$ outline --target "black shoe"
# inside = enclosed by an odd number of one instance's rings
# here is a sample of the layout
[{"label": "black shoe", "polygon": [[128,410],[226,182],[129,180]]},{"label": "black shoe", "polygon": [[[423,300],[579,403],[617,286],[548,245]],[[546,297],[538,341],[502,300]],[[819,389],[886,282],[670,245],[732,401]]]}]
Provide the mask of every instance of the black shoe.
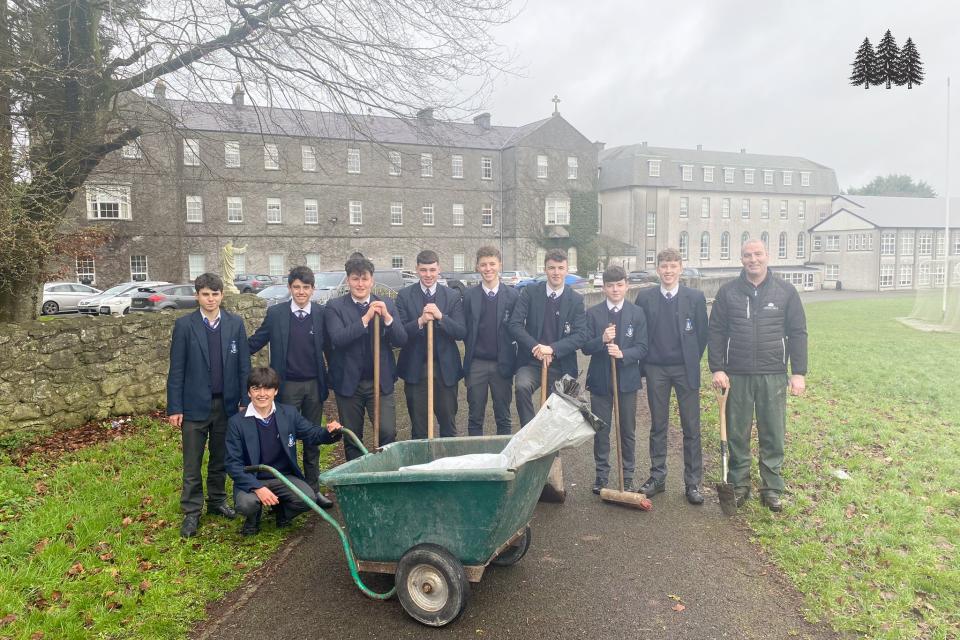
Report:
[{"label": "black shoe", "polygon": [[316,494],[315,502],[320,508],[324,509],[328,509],[332,508],[334,503],[323,494],[318,491],[314,493]]},{"label": "black shoe", "polygon": [[780,496],[776,494],[767,494],[762,497],[762,503],[772,512],[781,512],[783,509],[783,505]]},{"label": "black shoe", "polygon": [[238,514],[235,510],[225,503],[214,506],[215,505],[209,505],[207,509],[207,514],[226,518],[231,520],[236,518]]},{"label": "black shoe", "polygon": [[187,514],[184,518],[180,531],[180,536],[183,538],[189,538],[196,535],[199,524],[199,514]]},{"label": "black shoe", "polygon": [[704,498],[698,487],[692,485],[686,487],[685,492],[686,498],[688,502],[692,505],[702,505],[704,501]]},{"label": "black shoe", "polygon": [[592,491],[594,494],[599,495],[602,489],[607,487],[608,480],[603,478],[597,478],[593,486]]},{"label": "black shoe", "polygon": [[665,480],[656,481],[655,479],[651,477],[642,485],[637,490],[637,492],[643,494],[648,498],[663,492],[665,491]]},{"label": "black shoe", "polygon": [[261,513],[259,510],[256,515],[250,516],[246,516],[240,531],[240,536],[252,536],[258,534],[260,530],[260,525]]},{"label": "black shoe", "polygon": [[742,507],[751,496],[751,492],[749,487],[734,487],[734,495],[736,500],[736,504],[737,508]]}]

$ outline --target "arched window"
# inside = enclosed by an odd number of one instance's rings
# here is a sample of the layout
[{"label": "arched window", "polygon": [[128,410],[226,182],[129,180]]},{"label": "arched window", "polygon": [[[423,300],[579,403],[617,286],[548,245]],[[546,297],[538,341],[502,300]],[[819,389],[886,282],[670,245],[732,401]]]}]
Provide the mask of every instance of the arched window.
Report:
[{"label": "arched window", "polygon": [[786,232],[781,232],[779,236],[778,253],[778,258],[783,259],[787,258],[787,253],[788,237]]},{"label": "arched window", "polygon": [[568,271],[575,274],[578,270],[577,257],[577,247],[571,247],[567,249],[568,263]]},{"label": "arched window", "polygon": [[748,231],[744,231],[741,236],[740,246],[742,247],[745,244],[750,240],[750,235]]},{"label": "arched window", "polygon": [[761,234],[761,240],[764,246],[766,251],[769,252],[769,233],[765,231]]},{"label": "arched window", "polygon": [[685,232],[681,232],[679,239],[679,249],[680,255],[682,260],[688,260],[689,238],[688,233],[684,231]]},{"label": "arched window", "polygon": [[730,232],[723,232],[721,236],[720,249],[720,259],[725,260],[729,260],[730,256]]},{"label": "arched window", "polygon": [[710,234],[706,231],[701,234],[700,243],[700,260],[709,260],[710,256]]},{"label": "arched window", "polygon": [[797,237],[797,245],[796,254],[797,258],[805,258],[805,236],[803,232],[800,232]]}]

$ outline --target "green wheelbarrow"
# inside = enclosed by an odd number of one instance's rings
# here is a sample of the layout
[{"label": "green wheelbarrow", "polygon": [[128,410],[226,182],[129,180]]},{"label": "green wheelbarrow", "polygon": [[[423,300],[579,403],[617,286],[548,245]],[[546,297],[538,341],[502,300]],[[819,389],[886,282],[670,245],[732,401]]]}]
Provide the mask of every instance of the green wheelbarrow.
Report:
[{"label": "green wheelbarrow", "polygon": [[[344,522],[343,527],[272,468],[264,465],[246,467],[248,472],[267,471],[280,479],[338,532],[353,579],[363,594],[382,601],[396,595],[407,614],[425,625],[439,627],[451,623],[464,612],[469,596],[469,582],[479,582],[488,564],[507,566],[518,562],[528,550],[531,538],[529,523],[556,453],[525,463],[515,470],[485,469],[429,471],[399,471],[401,467],[426,463],[443,457],[482,453],[499,453],[511,438],[507,436],[449,438],[396,442],[370,454],[351,431],[344,428],[343,432],[366,454],[321,475],[320,482],[334,491]],[[375,593],[363,583],[359,572],[395,574],[395,587],[385,593]]]}]

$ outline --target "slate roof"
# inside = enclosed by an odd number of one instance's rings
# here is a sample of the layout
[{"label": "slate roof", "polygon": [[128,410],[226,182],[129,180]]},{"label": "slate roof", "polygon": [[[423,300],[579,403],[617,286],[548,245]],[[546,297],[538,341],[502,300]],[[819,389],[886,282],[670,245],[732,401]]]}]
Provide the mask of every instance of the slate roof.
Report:
[{"label": "slate roof", "polygon": [[[839,199],[835,201],[834,215],[843,209],[880,228],[943,228],[945,220],[945,198],[940,197],[934,198],[875,196],[844,196],[845,202]],[[960,224],[960,197],[952,197],[950,201],[951,219],[951,228],[956,229]],[[850,206],[853,202],[861,208]],[[819,224],[810,229],[815,230]]]}]

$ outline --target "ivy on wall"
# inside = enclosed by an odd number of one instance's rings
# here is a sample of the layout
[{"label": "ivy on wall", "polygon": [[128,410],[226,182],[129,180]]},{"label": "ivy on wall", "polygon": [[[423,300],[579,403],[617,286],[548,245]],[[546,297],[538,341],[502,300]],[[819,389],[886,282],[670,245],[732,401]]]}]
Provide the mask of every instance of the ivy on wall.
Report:
[{"label": "ivy on wall", "polygon": [[567,229],[569,234],[569,246],[577,247],[577,255],[578,271],[581,275],[586,274],[595,270],[600,252],[598,232],[599,228],[598,203],[598,193],[594,191],[582,192],[570,192],[570,224]]}]

